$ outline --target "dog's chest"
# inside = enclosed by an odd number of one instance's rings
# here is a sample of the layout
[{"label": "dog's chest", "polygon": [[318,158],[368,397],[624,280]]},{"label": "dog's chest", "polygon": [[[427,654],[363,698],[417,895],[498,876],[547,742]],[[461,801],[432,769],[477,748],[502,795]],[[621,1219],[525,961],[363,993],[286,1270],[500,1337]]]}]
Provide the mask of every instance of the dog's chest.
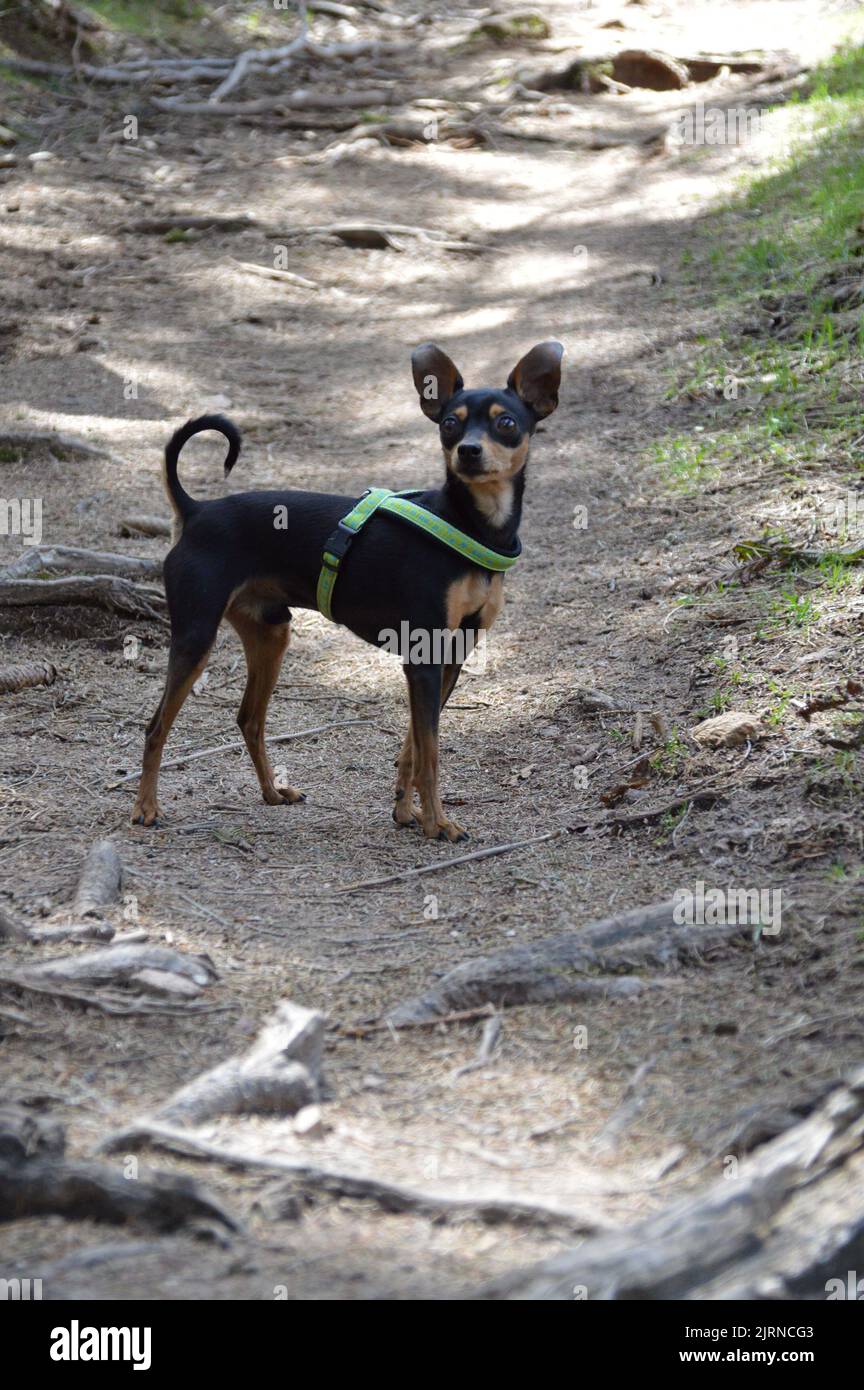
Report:
[{"label": "dog's chest", "polygon": [[490,575],[473,572],[457,580],[448,587],[446,601],[447,627],[452,630],[457,629],[465,618],[478,613],[481,627],[490,627],[500,611],[503,601],[503,577],[499,574]]}]

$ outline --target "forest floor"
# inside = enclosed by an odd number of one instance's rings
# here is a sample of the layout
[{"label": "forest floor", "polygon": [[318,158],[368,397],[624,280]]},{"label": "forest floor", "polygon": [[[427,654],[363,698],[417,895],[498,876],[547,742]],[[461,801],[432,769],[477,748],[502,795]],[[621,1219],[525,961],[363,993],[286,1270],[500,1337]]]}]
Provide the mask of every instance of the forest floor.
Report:
[{"label": "forest floor", "polygon": [[[128,869],[126,912],[155,941],[211,957],[220,975],[207,997],[225,1009],[184,1018],[113,1017],[48,999],[16,998],[39,1028],[9,1027],[1,1045],[4,1095],[64,1120],[71,1153],[90,1156],[109,1132],[154,1108],[191,1075],[244,1048],[282,997],[326,1013],[324,1133],[301,1138],[287,1119],[222,1119],[201,1131],[213,1142],[338,1166],[434,1192],[545,1198],[586,1216],[586,1226],[622,1226],[722,1174],[746,1127],[771,1133],[771,1115],[804,1109],[861,1059],[860,769],[834,761],[816,735],[834,716],[802,720],[793,703],[860,668],[860,589],[844,590],[807,622],[783,579],[731,587],[735,543],[756,537],[798,497],[798,517],[844,497],[849,473],[824,456],[802,467],[768,454],[714,461],[711,437],[753,401],[681,386],[716,331],[714,210],[740,180],[770,169],[787,141],[795,112],[780,105],[748,144],[671,149],[662,130],[693,103],[745,103],[767,75],[725,72],[694,89],[562,95],[569,109],[515,121],[487,147],[364,145],[315,160],[340,133],[270,118],[226,121],[128,106],[119,92],[4,81],[4,123],[17,111],[19,165],[0,172],[0,275],[4,284],[0,426],[73,432],[128,461],[5,448],[0,466],[2,496],[43,498],[43,541],[161,558],[166,541],[118,537],[124,515],[165,512],[158,459],[175,424],[212,406],[238,421],[245,444],[229,488],[293,487],[343,492],[428,485],[444,465],[410,383],[410,348],[432,338],[454,356],[469,385],[498,384],[533,342],[557,336],[568,350],[561,404],[534,441],[522,534],[524,557],[510,578],[485,671],[463,677],[442,723],[442,789],[472,841],[457,848],[397,830],[390,817],[393,765],[407,715],[400,667],[310,611],[296,613],[291,651],[270,709],[270,732],[336,726],[277,753],[307,804],[276,809],[262,803],[246,753],[220,753],[163,773],[160,829],[130,826],[134,773],[165,673],[167,629],[94,609],[4,610],[0,662],[52,660],[58,683],[0,697],[0,871],[4,906],[34,922],[67,904],[89,844],[110,836]],[[49,1215],[2,1228],[2,1274],[41,1277],[51,1298],[272,1299],[458,1298],[499,1273],[562,1248],[566,1234],[468,1221],[450,1225],[321,1196],[295,1219],[273,1220],[263,1198],[274,1177],[153,1153],[152,1166],[194,1173],[244,1224],[228,1245],[178,1233],[148,1240]],[[420,992],[458,962],[670,897],[699,883],[782,892],[782,932],[686,968],[636,1000],[507,1009],[498,1050],[482,1068],[455,1075],[476,1053],[482,1021],[355,1037],[339,1030]],[[560,63],[560,51],[626,44],[675,53],[757,51],[812,65],[843,37],[844,12],[818,2],[574,6],[550,0],[551,40],[466,44],[474,13],[460,3],[415,32],[399,80],[425,99],[489,99],[514,72]],[[279,228],[352,220],[419,224],[483,246],[470,255],[404,236],[401,250],[353,248],[322,237],[291,242],[288,267],[321,290],[254,278],[236,262],[270,265]],[[347,885],[575,824],[615,803],[673,799],[711,778],[717,801],[626,828],[578,832],[430,875],[345,892]],[[245,668],[235,634],[222,629],[202,689],[187,702],[165,752],[168,758],[233,739]],[[250,214],[260,226],[170,239],[122,230],[131,220],[177,213]],[[731,706],[763,721],[751,745],[708,752],[688,736],[701,719]],[[221,493],[220,450],[206,437],[184,453],[183,482],[195,497]],[[239,35],[215,25],[183,28],[191,52],[236,51]],[[585,709],[584,689],[611,695],[611,712]],[[122,139],[123,117],[140,110],[138,142]],[[20,537],[1,537],[3,564],[20,551]],[[46,948],[19,946],[4,953],[14,963]],[[641,711],[645,743],[634,753],[632,730]]]}]

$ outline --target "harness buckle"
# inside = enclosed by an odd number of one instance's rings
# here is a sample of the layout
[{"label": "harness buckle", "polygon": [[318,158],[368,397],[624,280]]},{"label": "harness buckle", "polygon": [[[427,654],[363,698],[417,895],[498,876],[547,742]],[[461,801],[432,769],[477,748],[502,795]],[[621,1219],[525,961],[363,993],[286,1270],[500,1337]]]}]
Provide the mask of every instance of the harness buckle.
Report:
[{"label": "harness buckle", "polygon": [[[341,561],[344,557],[357,533],[352,529],[348,527],[340,520],[335,531],[331,535],[326,543],[322,559],[325,566],[333,571],[337,570]],[[335,558],[336,564],[331,563],[329,557]]]}]

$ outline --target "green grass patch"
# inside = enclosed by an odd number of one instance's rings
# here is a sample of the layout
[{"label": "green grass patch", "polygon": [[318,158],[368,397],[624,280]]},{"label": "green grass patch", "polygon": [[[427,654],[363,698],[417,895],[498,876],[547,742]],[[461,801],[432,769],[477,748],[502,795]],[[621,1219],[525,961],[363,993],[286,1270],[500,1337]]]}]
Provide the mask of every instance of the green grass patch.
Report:
[{"label": "green grass patch", "polygon": [[189,37],[188,23],[206,17],[208,7],[199,0],[87,0],[86,8],[90,10],[111,28],[145,38],[157,38],[169,41]]},{"label": "green grass patch", "polygon": [[[833,613],[863,589],[858,544],[864,546],[863,514],[847,530],[827,522],[837,492],[859,494],[864,466],[864,424],[861,410],[864,354],[864,45],[846,46],[813,74],[806,88],[792,98],[783,112],[763,116],[769,139],[773,122],[783,121],[790,134],[782,153],[756,175],[748,174],[681,252],[681,273],[689,286],[700,286],[715,326],[694,341],[688,365],[677,369],[666,397],[696,406],[694,429],[653,441],[645,456],[669,494],[699,493],[717,479],[750,479],[762,499],[771,487],[778,498],[778,521],[788,509],[791,543],[800,546],[807,535],[816,555],[804,574],[798,562],[774,563],[759,579],[764,592],[758,608],[766,637],[831,629]],[[783,694],[773,691],[775,718],[785,715]],[[842,544],[853,554],[837,555]],[[790,498],[803,499],[787,509]]]},{"label": "green grass patch", "polygon": [[[789,337],[806,347],[806,358],[796,364],[808,374],[829,369],[849,353],[849,323],[837,324],[836,274],[848,271],[850,277],[864,270],[864,160],[860,157],[864,131],[864,45],[846,47],[814,73],[804,94],[793,94],[787,107],[793,112],[790,146],[765,173],[749,180],[732,201],[709,220],[702,252],[692,252],[686,262],[701,279],[707,270],[711,289],[725,294],[731,308],[769,307],[786,293],[795,296],[788,309],[794,332]],[[858,308],[855,296],[849,294],[843,314]]]}]

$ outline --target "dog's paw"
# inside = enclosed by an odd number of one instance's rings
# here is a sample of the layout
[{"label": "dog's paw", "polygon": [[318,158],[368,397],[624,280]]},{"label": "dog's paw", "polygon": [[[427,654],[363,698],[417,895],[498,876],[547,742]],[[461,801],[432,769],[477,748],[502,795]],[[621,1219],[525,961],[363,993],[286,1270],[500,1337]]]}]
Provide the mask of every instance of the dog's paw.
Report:
[{"label": "dog's paw", "polygon": [[401,800],[397,800],[393,808],[392,817],[395,823],[401,828],[416,828],[419,822],[418,817],[409,803]]},{"label": "dog's paw", "polygon": [[148,802],[136,801],[131,817],[131,824],[151,828],[158,828],[160,821],[160,811],[158,805],[154,802]]},{"label": "dog's paw", "polygon": [[263,800],[270,805],[301,804],[306,802],[305,794],[290,786],[278,787],[274,784],[263,791]]},{"label": "dog's paw", "polygon": [[445,818],[423,826],[424,832],[428,838],[457,843],[468,841],[470,837],[467,831],[454,822]]}]

